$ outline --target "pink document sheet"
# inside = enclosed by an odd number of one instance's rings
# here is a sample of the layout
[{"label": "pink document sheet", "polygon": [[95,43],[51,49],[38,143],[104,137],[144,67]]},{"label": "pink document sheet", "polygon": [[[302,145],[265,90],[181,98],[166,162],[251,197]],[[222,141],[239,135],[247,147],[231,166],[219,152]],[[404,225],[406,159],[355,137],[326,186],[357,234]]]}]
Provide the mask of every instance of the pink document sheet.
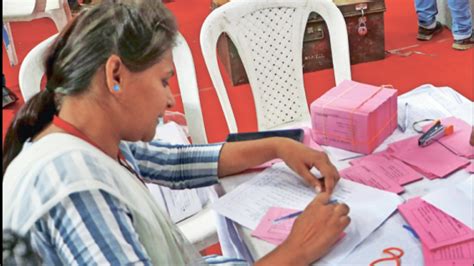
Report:
[{"label": "pink document sheet", "polygon": [[390,144],[388,149],[391,155],[414,167],[418,172],[425,174],[429,179],[437,178],[441,178],[445,177],[459,169],[469,165],[469,160],[465,158],[456,155],[440,144],[436,142],[426,147],[418,147],[418,136],[413,137],[409,138]]},{"label": "pink document sheet", "polygon": [[472,163],[466,167],[465,170],[469,172],[470,173],[474,173],[474,162],[470,162]]},{"label": "pink document sheet", "polygon": [[[282,243],[286,239],[290,233],[296,218],[297,217],[291,218],[274,223],[274,220],[283,216],[297,212],[299,210],[276,207],[271,207],[264,216],[255,230],[250,234],[253,236],[273,244],[278,245]],[[345,232],[342,232],[338,240],[342,239],[346,234]]]},{"label": "pink document sheet", "polygon": [[416,232],[424,245],[430,250],[447,246],[474,239],[474,231],[467,226],[441,211],[420,198],[413,198],[398,206],[399,211],[405,219]]},{"label": "pink document sheet", "polygon": [[278,218],[298,211],[299,210],[275,207],[271,207],[267,212],[260,222],[256,229],[253,231],[251,235],[268,242],[277,245],[281,244],[288,236],[290,232],[294,222],[296,218],[291,218],[275,223],[273,221]]},{"label": "pink document sheet", "polygon": [[372,171],[382,174],[387,177],[391,179],[400,185],[405,185],[423,178],[423,175],[419,173],[412,168],[401,161],[390,155],[386,150],[381,152],[369,155],[352,160],[350,162],[351,165],[360,165],[364,166]]},{"label": "pink document sheet", "polygon": [[435,250],[431,250],[424,245],[422,248],[425,266],[470,266],[474,265],[474,239],[469,241],[463,242],[443,247]]},{"label": "pink document sheet", "polygon": [[[474,158],[474,147],[470,145],[470,138],[472,127],[464,121],[455,117],[450,117],[441,119],[441,124],[446,126],[448,125],[452,125],[454,129],[453,134],[445,136],[438,140],[441,144],[450,150],[457,155],[460,156],[472,159]],[[424,131],[428,130],[431,125],[428,125],[423,128]]]},{"label": "pink document sheet", "polygon": [[383,190],[399,194],[403,192],[404,188],[397,183],[397,181],[386,175],[385,171],[379,168],[370,168],[362,164],[358,164],[339,171],[341,177],[352,181]]}]

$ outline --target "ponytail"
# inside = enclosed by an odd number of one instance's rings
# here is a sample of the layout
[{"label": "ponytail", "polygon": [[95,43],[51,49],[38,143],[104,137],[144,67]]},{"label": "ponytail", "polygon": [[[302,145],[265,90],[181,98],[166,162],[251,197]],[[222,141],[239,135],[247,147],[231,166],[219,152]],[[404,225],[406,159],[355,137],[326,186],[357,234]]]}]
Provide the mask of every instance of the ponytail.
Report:
[{"label": "ponytail", "polygon": [[7,131],[3,148],[3,163],[2,176],[4,175],[8,166],[11,162],[21,151],[24,143],[29,139],[33,137],[43,130],[52,120],[56,112],[55,95],[48,90],[44,90],[31,98],[18,112],[15,116],[8,130]]}]

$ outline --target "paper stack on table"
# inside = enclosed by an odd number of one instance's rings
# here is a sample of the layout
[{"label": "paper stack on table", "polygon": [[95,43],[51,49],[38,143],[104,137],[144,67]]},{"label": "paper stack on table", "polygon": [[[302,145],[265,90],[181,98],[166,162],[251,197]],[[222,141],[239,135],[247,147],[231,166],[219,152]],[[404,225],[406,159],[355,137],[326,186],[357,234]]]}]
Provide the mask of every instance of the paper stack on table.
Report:
[{"label": "paper stack on table", "polygon": [[410,167],[399,160],[393,157],[386,151],[377,153],[351,160],[350,163],[352,166],[340,171],[340,175],[344,178],[383,190],[396,193],[398,194],[404,191],[403,185],[422,179],[422,175],[414,170]]},{"label": "paper stack on table", "polygon": [[[424,259],[425,258],[425,266],[442,265],[472,265],[474,262],[474,231],[468,226],[420,198],[413,198],[398,207],[399,211],[405,219],[416,232],[422,242]],[[472,204],[472,198],[459,203],[451,199],[445,199],[451,201],[451,205],[463,204],[464,208],[468,205]],[[472,218],[472,207],[467,207],[464,211],[471,212],[471,220]]]},{"label": "paper stack on table", "polygon": [[413,137],[389,144],[389,149],[390,154],[411,166],[417,171],[424,174],[427,177],[431,179],[445,177],[457,170],[462,168],[468,165],[470,161],[465,158],[457,156],[438,142],[433,143],[425,147],[418,147],[418,136]]},{"label": "paper stack on table", "polygon": [[[316,194],[313,188],[307,186],[295,173],[285,166],[281,165],[274,165],[220,198],[214,203],[213,208],[220,214],[225,216],[250,229],[255,229],[270,207],[278,207],[302,210],[313,200]],[[343,259],[361,242],[368,236],[393,213],[397,205],[403,201],[400,197],[395,194],[376,189],[347,180],[341,179],[338,183],[332,196],[337,201],[346,203],[350,208],[351,223],[345,230],[346,236],[338,242],[326,256],[321,259],[321,263],[337,263]]]},{"label": "paper stack on table", "polygon": [[[473,159],[474,157],[474,147],[470,145],[470,137],[472,129],[472,126],[468,124],[464,121],[455,117],[449,117],[441,119],[441,125],[452,125],[454,129],[453,134],[445,136],[438,140],[440,144],[441,144],[455,154],[466,158]],[[427,131],[431,125],[426,125],[423,129],[423,131]]]}]

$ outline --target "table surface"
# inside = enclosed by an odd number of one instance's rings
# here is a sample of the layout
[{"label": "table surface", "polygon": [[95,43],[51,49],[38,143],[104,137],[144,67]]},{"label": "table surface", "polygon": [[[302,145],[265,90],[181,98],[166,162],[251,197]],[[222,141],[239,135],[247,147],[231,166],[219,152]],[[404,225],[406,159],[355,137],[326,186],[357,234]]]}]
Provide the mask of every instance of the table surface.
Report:
[{"label": "table surface", "polygon": [[[389,243],[383,243],[390,240],[396,245],[397,243],[402,244],[405,254],[402,258],[402,265],[423,265],[423,258],[420,241],[410,235],[408,231],[401,226],[406,223],[397,211],[383,224],[357,247],[342,263],[338,263],[338,265],[367,265],[374,260],[383,257],[381,249],[389,247]],[[401,196],[406,200],[418,196],[423,196],[432,191],[448,185],[459,183],[469,177],[469,173],[464,170],[459,170],[448,177],[441,179],[430,180],[426,178],[404,186],[405,191]],[[236,225],[238,230],[254,259],[257,260],[273,250],[277,246],[251,236],[251,230],[242,226]],[[326,146],[322,146],[329,156],[333,164],[340,170],[349,166],[349,160],[339,160],[358,154]],[[247,173],[224,178],[221,181],[222,186],[226,193],[230,192],[239,185],[253,178],[257,173]],[[386,139],[375,151],[384,150],[389,143],[412,136],[417,133],[411,132],[402,133],[397,128],[391,136]],[[305,126],[311,126],[308,121]]]}]

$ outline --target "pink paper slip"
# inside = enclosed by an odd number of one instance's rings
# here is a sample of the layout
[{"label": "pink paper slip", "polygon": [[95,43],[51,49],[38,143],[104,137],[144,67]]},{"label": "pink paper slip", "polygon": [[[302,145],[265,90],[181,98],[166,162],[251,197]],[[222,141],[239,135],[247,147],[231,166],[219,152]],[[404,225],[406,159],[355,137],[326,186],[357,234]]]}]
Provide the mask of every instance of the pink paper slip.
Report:
[{"label": "pink paper slip", "polygon": [[381,170],[381,168],[377,167],[370,168],[363,164],[359,164],[346,168],[339,172],[341,177],[348,179],[355,182],[363,184],[383,190],[393,192],[398,194],[403,192],[404,188],[398,184],[396,180],[392,179],[390,176],[386,175],[385,170]]},{"label": "pink paper slip", "polygon": [[371,170],[372,171],[382,174],[398,183],[399,185],[403,185],[422,179],[423,175],[417,172],[412,168],[401,161],[397,159],[390,155],[386,150],[381,152],[358,158],[351,161],[350,162],[351,165],[362,165]]},{"label": "pink paper slip", "polygon": [[470,241],[458,243],[458,244],[451,245],[434,250],[433,251],[429,249],[424,245],[422,246],[424,261],[424,266],[470,266],[474,265],[474,240],[470,240]]},{"label": "pink paper slip", "polygon": [[467,226],[460,222],[419,198],[414,198],[398,206],[399,211],[405,219],[416,232],[425,246],[431,250],[454,244],[465,241],[474,239],[474,231]]},{"label": "pink paper slip", "polygon": [[474,162],[473,162],[464,169],[470,173],[474,173]]},{"label": "pink paper slip", "polygon": [[445,177],[457,170],[464,167],[470,163],[466,158],[460,157],[454,154],[440,144],[435,142],[428,146],[424,147],[418,147],[418,136],[416,136],[388,145],[391,150],[391,155],[410,165],[414,166],[419,169],[424,173],[430,173],[437,177]]},{"label": "pink paper slip", "polygon": [[[277,207],[270,207],[264,216],[255,230],[250,234],[253,236],[273,244],[279,245],[287,238],[290,233],[296,218],[291,218],[275,223],[273,221],[278,218],[297,212],[298,210],[293,209],[289,209]],[[342,239],[346,234],[345,232],[342,232],[338,240]]]},{"label": "pink paper slip", "polygon": [[274,220],[278,218],[298,211],[299,210],[290,209],[275,207],[271,207],[267,212],[260,222],[256,229],[253,231],[251,235],[266,241],[273,244],[278,245],[282,243],[288,236],[290,232],[296,217],[283,220],[277,223],[273,223]]},{"label": "pink paper slip", "polygon": [[[443,137],[438,141],[454,153],[460,156],[468,158],[474,158],[474,147],[470,145],[470,138],[472,127],[468,124],[462,120],[455,117],[449,117],[441,120],[441,125],[453,125],[454,129],[453,134]],[[422,128],[424,131],[428,130],[431,125],[428,125]]]}]

